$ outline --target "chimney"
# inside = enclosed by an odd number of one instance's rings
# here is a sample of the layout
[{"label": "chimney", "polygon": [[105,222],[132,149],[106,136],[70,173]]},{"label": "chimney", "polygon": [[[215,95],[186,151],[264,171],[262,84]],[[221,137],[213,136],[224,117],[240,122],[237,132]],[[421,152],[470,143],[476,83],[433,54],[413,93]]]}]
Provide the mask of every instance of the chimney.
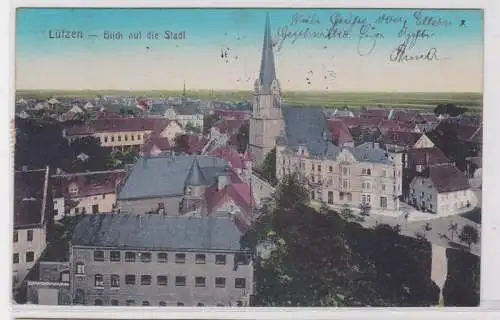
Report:
[{"label": "chimney", "polygon": [[142,228],[142,219],[141,215],[138,215],[139,221],[139,228]]}]

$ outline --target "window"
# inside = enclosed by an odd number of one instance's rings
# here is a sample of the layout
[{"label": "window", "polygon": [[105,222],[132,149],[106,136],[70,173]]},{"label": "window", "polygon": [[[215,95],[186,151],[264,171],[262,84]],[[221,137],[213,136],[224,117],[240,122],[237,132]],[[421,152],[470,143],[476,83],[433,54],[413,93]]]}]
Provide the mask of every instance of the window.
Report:
[{"label": "window", "polygon": [[385,197],[380,197],[380,207],[383,208],[387,208],[387,198]]},{"label": "window", "polygon": [[328,204],[333,204],[333,193],[332,191],[328,191]]},{"label": "window", "polygon": [[128,135],[125,135],[124,138],[125,141],[128,141]]},{"label": "window", "polygon": [[195,287],[205,287],[205,277],[196,277],[195,280]]},{"label": "window", "polygon": [[320,166],[318,163],[317,168],[318,173],[321,173],[321,164]]},{"label": "window", "polygon": [[221,265],[225,265],[226,263],[226,255],[224,255],[218,254],[217,256],[216,254],[215,260],[215,264]]},{"label": "window", "polygon": [[69,277],[70,273],[69,275],[69,270],[65,270],[60,273],[60,282],[69,282],[70,278]]},{"label": "window", "polygon": [[329,166],[329,170],[328,170],[331,174],[333,171],[333,166]]},{"label": "window", "polygon": [[314,171],[315,169],[315,168],[314,164],[311,164],[311,171]]},{"label": "window", "polygon": [[186,277],[184,276],[176,276],[176,286],[185,286],[186,284]]},{"label": "window", "polygon": [[313,175],[311,175],[311,180],[314,184],[315,180],[315,176]]},{"label": "window", "polygon": [[167,306],[167,303],[164,301],[160,301],[159,304],[159,306]]},{"label": "window", "polygon": [[111,275],[111,287],[115,288],[120,287],[120,279],[119,275]]},{"label": "window", "polygon": [[216,277],[215,280],[215,286],[218,288],[225,288],[226,284],[226,279],[222,277]]},{"label": "window", "polygon": [[99,206],[97,203],[96,205],[92,205],[92,213],[94,214],[99,213]]},{"label": "window", "polygon": [[53,210],[53,215],[56,216],[58,216],[58,210],[56,209]]},{"label": "window", "polygon": [[19,262],[19,253],[14,253],[13,256],[13,262],[14,264],[18,264]]},{"label": "window", "polygon": [[97,251],[94,251],[94,261],[104,261],[104,251],[99,250],[95,250]]},{"label": "window", "polygon": [[141,139],[141,135],[139,133],[137,136],[138,141],[139,140]]},{"label": "window", "polygon": [[120,143],[121,139],[121,135],[118,136],[118,140]]},{"label": "window", "polygon": [[106,137],[108,136],[104,137],[104,142],[107,143],[108,141],[108,137]]},{"label": "window", "polygon": [[114,142],[114,136],[111,136],[111,142]]},{"label": "window", "polygon": [[136,256],[135,252],[125,252],[125,261],[128,262],[135,262],[136,258]]},{"label": "window", "polygon": [[224,307],[224,304],[216,304],[217,307]]},{"label": "window", "polygon": [[382,177],[386,177],[387,173],[386,170],[382,170]]},{"label": "window", "polygon": [[141,285],[151,285],[152,279],[151,275],[142,275],[141,278]]},{"label": "window", "polygon": [[168,253],[166,252],[159,252],[157,255],[157,262],[161,263],[165,263],[168,262]]},{"label": "window", "polygon": [[111,251],[110,254],[110,261],[115,262],[119,262],[121,259],[120,251]]},{"label": "window", "polygon": [[131,135],[131,140],[134,141],[135,140],[135,136],[133,135]]},{"label": "window", "polygon": [[245,278],[236,278],[235,281],[235,288],[245,288],[246,283],[245,282]]},{"label": "window", "polygon": [[149,252],[142,252],[140,255],[141,261],[145,263],[151,262],[152,258],[151,253]]},{"label": "window", "polygon": [[94,304],[94,305],[98,306],[102,306],[103,305],[103,301],[100,299],[95,299]]},{"label": "window", "polygon": [[349,180],[343,180],[343,188],[349,188],[350,182],[349,184]]},{"label": "window", "polygon": [[157,278],[157,285],[166,286],[168,283],[168,279],[166,275],[158,275]]},{"label": "window", "polygon": [[131,306],[135,305],[135,301],[133,300],[126,300],[126,306]]},{"label": "window", "polygon": [[382,184],[382,191],[386,191],[387,188],[385,184]]},{"label": "window", "polygon": [[135,285],[136,281],[136,276],[134,275],[126,275],[125,277],[125,281],[126,285]]},{"label": "window", "polygon": [[33,262],[34,260],[34,252],[30,251],[28,252],[26,252],[26,262]]},{"label": "window", "polygon": [[315,200],[315,191],[313,191],[315,190],[311,191],[311,195],[310,196],[312,200]]},{"label": "window", "polygon": [[104,286],[104,282],[103,275],[99,274],[96,274],[94,278],[95,282],[94,283],[95,287],[102,287]]},{"label": "window", "polygon": [[143,301],[142,304],[142,306],[150,306],[150,305],[149,301]]},{"label": "window", "polygon": [[118,306],[119,305],[119,301],[115,299],[111,300],[111,305],[114,306]]},{"label": "window", "polygon": [[178,301],[177,306],[184,306],[184,303],[180,302],[179,303]]},{"label": "window", "polygon": [[14,243],[18,242],[18,231],[14,231],[13,236],[13,241]]},{"label": "window", "polygon": [[27,241],[31,242],[32,240],[33,242],[33,230],[27,230]]},{"label": "window", "polygon": [[424,197],[424,192],[422,190],[421,195],[421,197]]},{"label": "window", "polygon": [[85,270],[85,267],[83,263],[79,262],[77,262],[76,265],[76,274],[84,274]]},{"label": "window", "polygon": [[348,168],[344,167],[343,166],[343,171],[342,171],[344,175],[347,175],[348,173]]},{"label": "window", "polygon": [[78,207],[74,209],[76,215],[77,214],[79,213],[79,208]]},{"label": "window", "polygon": [[205,264],[206,262],[206,258],[205,254],[196,254],[195,259],[195,263],[198,264]]},{"label": "window", "polygon": [[175,263],[182,264],[184,264],[186,259],[186,255],[183,253],[176,253],[175,256]]}]

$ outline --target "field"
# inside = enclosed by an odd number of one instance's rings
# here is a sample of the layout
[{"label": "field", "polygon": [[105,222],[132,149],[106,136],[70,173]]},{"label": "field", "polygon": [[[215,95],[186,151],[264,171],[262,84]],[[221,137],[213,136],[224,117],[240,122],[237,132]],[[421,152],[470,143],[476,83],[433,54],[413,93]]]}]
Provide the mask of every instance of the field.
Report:
[{"label": "field", "polygon": [[[287,104],[316,107],[342,107],[346,105],[352,108],[364,106],[387,106],[401,108],[421,109],[422,110],[434,108],[438,103],[451,103],[468,107],[472,113],[481,112],[482,106],[482,93],[411,93],[389,92],[316,92],[308,91],[302,92],[296,91],[294,92],[284,92],[284,99]],[[161,90],[145,91],[125,91],[110,90],[106,91],[17,91],[17,97],[28,97],[44,99],[51,97],[80,97],[84,98],[93,97],[97,95],[120,96],[136,96],[159,97],[177,96],[181,95],[182,91],[165,91]],[[238,102],[250,99],[252,93],[249,91],[221,91],[199,90],[186,92],[187,97],[194,99],[228,101]]]}]

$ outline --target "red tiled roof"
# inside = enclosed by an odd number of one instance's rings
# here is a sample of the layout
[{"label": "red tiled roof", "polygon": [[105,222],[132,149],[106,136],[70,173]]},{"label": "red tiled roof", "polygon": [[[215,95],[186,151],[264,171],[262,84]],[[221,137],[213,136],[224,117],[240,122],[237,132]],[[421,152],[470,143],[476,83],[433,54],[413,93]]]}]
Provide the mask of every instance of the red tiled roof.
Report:
[{"label": "red tiled roof", "polygon": [[209,214],[214,213],[216,209],[223,205],[225,203],[232,200],[243,212],[251,212],[255,204],[253,197],[251,188],[249,184],[243,183],[233,183],[228,185],[222,190],[218,191],[216,187],[207,188],[205,195],[206,199],[207,207]]},{"label": "red tiled roof", "polygon": [[232,168],[238,169],[242,169],[244,168],[243,157],[234,149],[230,147],[220,147],[210,152],[209,155],[215,156],[221,158],[225,160],[230,164]]},{"label": "red tiled roof", "polygon": [[151,151],[153,147],[157,147],[160,151],[165,151],[170,149],[171,145],[169,139],[165,137],[158,136],[154,136],[152,137],[148,137],[144,144],[143,148],[143,152],[147,153]]},{"label": "red tiled roof", "polygon": [[376,118],[367,118],[351,117],[347,117],[341,119],[348,128],[351,129],[355,127],[361,127],[371,129],[377,129],[380,122],[380,119]]},{"label": "red tiled roof", "polygon": [[68,128],[67,133],[69,135],[74,135],[87,134],[101,132],[113,132],[136,131],[151,131],[158,134],[171,122],[171,120],[160,118],[149,118],[139,117],[137,118],[113,118],[97,119],[89,121],[89,123],[83,126],[75,126]]},{"label": "red tiled roof", "polygon": [[437,164],[439,165],[430,166],[428,169],[428,175],[437,191],[440,193],[453,192],[457,191],[466,190],[470,188],[467,178],[464,173],[460,171],[457,167],[452,164]]},{"label": "red tiled roof", "polygon": [[237,134],[240,128],[244,125],[249,123],[249,120],[245,120],[235,119],[236,120],[230,119],[225,119],[221,121],[220,122],[220,123],[214,125],[215,129],[216,127],[220,133],[226,133],[229,135]]},{"label": "red tiled roof", "polygon": [[415,144],[422,135],[422,133],[409,132],[401,131],[386,131],[382,136],[382,140],[384,144],[389,145],[393,145],[411,147]]},{"label": "red tiled roof", "polygon": [[399,122],[413,122],[422,120],[422,118],[417,110],[394,110],[392,116],[392,120]]},{"label": "red tiled roof", "polygon": [[[46,178],[48,174],[47,169],[39,169],[41,170],[19,171],[15,171],[14,184],[14,228],[37,224],[41,224],[47,210],[48,204],[47,194],[45,192],[45,184],[47,183]],[[43,209],[44,199],[46,207]]]},{"label": "red tiled roof", "polygon": [[338,146],[342,145],[346,143],[350,143],[354,142],[354,140],[349,130],[349,129],[343,120],[334,119],[330,119],[329,121],[328,119],[328,127],[331,133],[332,133],[332,137],[335,144]]},{"label": "red tiled roof", "polygon": [[[53,198],[70,197],[74,198],[115,193],[118,185],[125,177],[125,170],[114,170],[116,171],[93,172],[73,174],[57,175],[53,175],[51,178],[51,183],[53,187]],[[69,188],[72,183],[76,184],[78,188],[78,192],[70,195]]]},{"label": "red tiled roof", "polygon": [[389,131],[400,131],[412,132],[415,128],[415,124],[406,123],[401,121],[387,120],[385,119],[380,121],[378,126],[381,132],[383,133]]},{"label": "red tiled roof", "polygon": [[187,148],[186,153],[191,154],[196,154],[201,152],[203,148],[208,142],[209,141],[206,137],[190,134],[185,134],[183,138],[187,140],[186,142]]},{"label": "red tiled roof", "polygon": [[368,118],[387,119],[389,115],[390,111],[391,110],[386,109],[376,108],[371,108],[364,110],[360,113],[360,117],[363,118]]},{"label": "red tiled roof", "polygon": [[430,148],[413,148],[408,150],[408,166],[413,169],[417,165],[433,165],[440,164],[449,163],[450,161],[446,156],[440,149],[436,147]]},{"label": "red tiled roof", "polygon": [[214,110],[214,115],[215,115],[220,118],[228,120],[234,119],[245,120],[243,119],[248,119],[249,115],[249,112],[240,110]]}]

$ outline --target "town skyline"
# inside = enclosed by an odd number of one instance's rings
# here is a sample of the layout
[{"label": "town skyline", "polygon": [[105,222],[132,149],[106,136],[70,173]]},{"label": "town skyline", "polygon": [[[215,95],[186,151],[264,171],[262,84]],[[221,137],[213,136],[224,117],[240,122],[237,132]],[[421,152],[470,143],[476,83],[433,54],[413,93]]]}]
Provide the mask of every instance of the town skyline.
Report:
[{"label": "town skyline", "polygon": [[[185,83],[188,90],[251,91],[258,74],[266,11],[270,14],[272,36],[275,48],[277,74],[283,91],[370,92],[482,92],[482,59],[470,59],[471,56],[482,57],[482,11],[467,10],[343,10],[233,9],[119,9],[31,9],[18,9],[16,39],[16,90],[111,90],[134,91],[181,89]],[[401,61],[401,56],[394,52],[408,37],[398,35],[404,27],[416,42],[408,55],[421,54],[432,60],[433,55],[439,55],[439,60]],[[360,30],[372,22],[380,35],[374,48],[370,39],[359,42]],[[185,33],[185,40],[146,40],[148,32],[163,37],[166,30]],[[104,31],[120,32],[125,39],[131,33],[141,32],[142,40],[103,40]],[[48,36],[73,29],[77,38],[80,32],[83,39],[53,39]],[[426,16],[442,22],[442,26],[422,28]],[[307,27],[307,36],[293,41],[292,37]],[[335,29],[326,40],[324,32],[334,25]],[[204,15],[204,19],[197,19],[194,13]],[[109,20],[100,18],[109,13]],[[98,36],[90,40],[88,34]],[[404,77],[413,81],[399,81]]]}]

